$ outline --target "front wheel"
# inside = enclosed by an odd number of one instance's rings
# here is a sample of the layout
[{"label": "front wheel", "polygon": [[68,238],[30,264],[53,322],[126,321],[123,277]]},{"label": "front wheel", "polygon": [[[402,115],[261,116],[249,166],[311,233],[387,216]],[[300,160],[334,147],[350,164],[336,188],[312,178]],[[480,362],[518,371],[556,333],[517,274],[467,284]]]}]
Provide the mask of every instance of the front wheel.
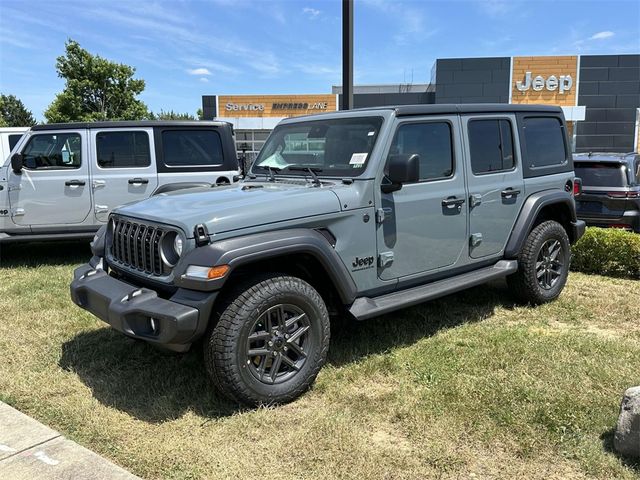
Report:
[{"label": "front wheel", "polygon": [[284,403],[294,400],[310,387],[325,361],[329,345],[330,334],[328,313],[322,298],[312,286],[299,278],[281,275],[272,275],[265,278],[249,282],[229,295],[222,306],[219,320],[208,336],[204,346],[205,363],[208,373],[218,390],[235,401],[250,405],[266,405]]},{"label": "front wheel", "polygon": [[571,255],[571,248],[568,236],[564,228],[557,221],[545,221],[537,226],[530,232],[518,257],[518,271],[507,278],[509,286],[517,298],[524,302],[535,304],[542,304],[556,299],[562,291],[567,280]]}]

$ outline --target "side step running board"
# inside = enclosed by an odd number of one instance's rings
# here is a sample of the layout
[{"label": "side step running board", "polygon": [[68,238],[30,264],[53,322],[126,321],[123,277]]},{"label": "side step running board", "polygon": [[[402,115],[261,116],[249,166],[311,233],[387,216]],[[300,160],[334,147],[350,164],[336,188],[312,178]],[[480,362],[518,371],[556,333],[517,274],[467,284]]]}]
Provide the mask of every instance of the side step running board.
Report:
[{"label": "side step running board", "polygon": [[504,277],[517,271],[517,260],[501,260],[492,266],[476,270],[450,278],[372,298],[362,297],[356,299],[349,311],[357,320],[363,320],[384,314],[402,308],[408,307],[444,296],[464,289],[483,284],[492,280]]}]

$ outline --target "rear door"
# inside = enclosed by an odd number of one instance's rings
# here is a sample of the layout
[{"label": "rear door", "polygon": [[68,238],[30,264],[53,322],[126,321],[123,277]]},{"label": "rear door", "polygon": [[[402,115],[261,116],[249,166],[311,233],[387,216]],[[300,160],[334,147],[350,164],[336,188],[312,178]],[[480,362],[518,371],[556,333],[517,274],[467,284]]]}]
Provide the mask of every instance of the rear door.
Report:
[{"label": "rear door", "polygon": [[462,119],[464,137],[466,141],[469,200],[470,254],[471,258],[480,258],[499,254],[504,248],[522,205],[524,196],[524,184],[518,145],[515,133],[516,119],[514,115],[464,115]]},{"label": "rear door", "polygon": [[574,162],[575,174],[582,180],[582,191],[576,200],[577,213],[580,218],[590,222],[614,222],[623,216],[629,202],[626,197],[629,190],[628,173],[624,163],[616,161],[578,161]]},{"label": "rear door", "polygon": [[92,161],[92,184],[94,192],[94,215],[98,223],[107,222],[110,211],[121,205],[147,198],[154,192],[158,185],[158,179],[155,164],[155,155],[153,149],[153,128],[125,128],[119,129],[112,128],[100,130],[91,130]]},{"label": "rear door", "polygon": [[18,225],[30,225],[34,227],[64,226],[83,223],[91,211],[91,192],[89,182],[88,156],[86,130],[62,130],[58,131],[44,131],[32,134],[21,149],[24,159],[24,167],[19,175],[9,169],[9,195],[12,221]]}]

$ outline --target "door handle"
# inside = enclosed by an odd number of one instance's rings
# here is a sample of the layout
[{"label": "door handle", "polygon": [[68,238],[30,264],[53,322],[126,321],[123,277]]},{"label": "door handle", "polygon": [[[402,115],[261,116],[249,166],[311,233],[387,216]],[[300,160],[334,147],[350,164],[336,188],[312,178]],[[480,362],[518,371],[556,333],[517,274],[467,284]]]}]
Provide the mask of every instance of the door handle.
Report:
[{"label": "door handle", "polygon": [[504,198],[513,197],[511,196],[516,196],[521,193],[521,191],[510,187],[506,189],[501,192],[501,196]]},{"label": "door handle", "polygon": [[86,182],[85,181],[77,180],[67,180],[69,181],[65,181],[65,186],[84,186]]},{"label": "door handle", "polygon": [[130,184],[148,184],[150,180],[137,177],[135,178],[129,179],[128,182]]},{"label": "door handle", "polygon": [[461,198],[462,199],[459,199],[455,197],[448,197],[450,198],[443,199],[442,202],[442,206],[448,208],[453,208],[457,206],[460,206],[465,203],[465,199]]}]

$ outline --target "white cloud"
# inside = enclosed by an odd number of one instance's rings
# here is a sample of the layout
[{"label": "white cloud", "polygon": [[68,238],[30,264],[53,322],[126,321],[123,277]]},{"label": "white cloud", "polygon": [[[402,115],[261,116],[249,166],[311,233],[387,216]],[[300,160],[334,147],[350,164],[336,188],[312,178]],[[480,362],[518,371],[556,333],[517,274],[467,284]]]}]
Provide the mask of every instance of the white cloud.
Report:
[{"label": "white cloud", "polygon": [[597,33],[596,33],[589,38],[591,40],[600,40],[610,38],[614,36],[614,32],[610,31],[602,31]]},{"label": "white cloud", "polygon": [[205,75],[212,75],[211,71],[208,69],[203,67],[199,67],[201,68],[187,69],[187,73],[191,75],[196,75],[200,76]]},{"label": "white cloud", "polygon": [[208,83],[209,81],[209,79],[205,77],[201,77],[199,80],[201,81],[199,82]]},{"label": "white cloud", "polygon": [[321,11],[310,7],[306,7],[302,10],[310,19],[314,19],[316,18],[320,15]]}]

